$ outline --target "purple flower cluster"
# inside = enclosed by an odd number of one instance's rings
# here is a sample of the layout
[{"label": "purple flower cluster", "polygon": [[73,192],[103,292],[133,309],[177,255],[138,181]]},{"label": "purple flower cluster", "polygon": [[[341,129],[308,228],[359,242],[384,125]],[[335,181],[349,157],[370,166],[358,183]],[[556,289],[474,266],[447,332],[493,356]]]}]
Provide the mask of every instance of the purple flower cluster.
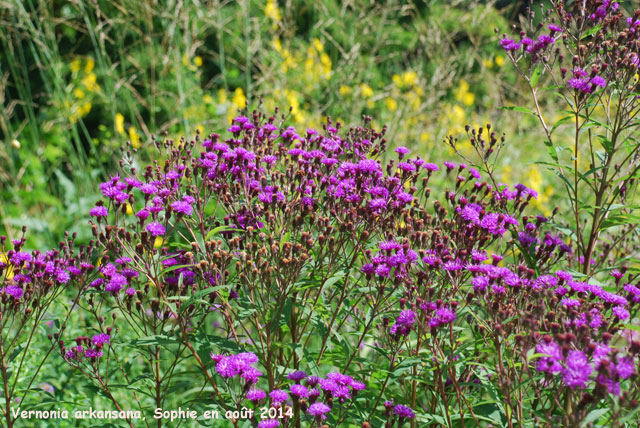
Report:
[{"label": "purple flower cluster", "polygon": [[604,343],[592,343],[587,347],[586,351],[576,350],[563,351],[562,347],[549,336],[544,336],[542,341],[535,348],[536,352],[543,355],[538,359],[536,367],[537,371],[553,374],[560,374],[565,385],[574,389],[586,389],[591,381],[603,387],[611,394],[620,395],[621,391],[620,382],[633,376],[637,375],[637,362],[635,357],[625,356],[617,352],[617,350]]},{"label": "purple flower cluster", "polygon": [[596,88],[599,87],[603,88],[607,86],[607,81],[603,77],[593,74],[590,76],[587,72],[582,69],[578,68],[573,68],[573,78],[570,78],[567,82],[567,87],[568,87],[585,94],[589,94],[593,93]]},{"label": "purple flower cluster", "polygon": [[212,360],[216,363],[215,368],[216,372],[222,377],[227,379],[231,379],[237,376],[245,380],[245,383],[249,385],[256,384],[263,373],[253,365],[258,362],[258,358],[255,354],[248,352],[244,352],[236,355],[231,355],[227,356],[216,354],[211,355]]}]

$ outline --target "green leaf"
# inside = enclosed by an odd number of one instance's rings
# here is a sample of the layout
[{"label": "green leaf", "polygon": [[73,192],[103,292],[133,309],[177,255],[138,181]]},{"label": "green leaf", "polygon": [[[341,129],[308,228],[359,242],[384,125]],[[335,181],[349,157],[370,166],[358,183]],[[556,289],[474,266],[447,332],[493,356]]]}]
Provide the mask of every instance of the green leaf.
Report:
[{"label": "green leaf", "polygon": [[223,232],[229,232],[231,231],[236,232],[241,230],[231,227],[227,225],[223,225],[215,228],[211,230],[207,233],[205,237],[205,241],[207,241],[213,236]]},{"label": "green leaf", "polygon": [[538,65],[534,70],[531,77],[530,82],[531,86],[534,87],[537,85],[539,79],[542,74],[543,70],[543,66]]}]

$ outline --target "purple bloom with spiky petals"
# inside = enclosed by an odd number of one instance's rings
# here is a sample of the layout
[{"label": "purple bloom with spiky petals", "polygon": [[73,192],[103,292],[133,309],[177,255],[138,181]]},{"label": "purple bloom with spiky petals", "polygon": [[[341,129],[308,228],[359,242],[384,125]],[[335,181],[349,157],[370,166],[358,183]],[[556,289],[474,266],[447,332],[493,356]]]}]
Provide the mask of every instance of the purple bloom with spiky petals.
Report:
[{"label": "purple bloom with spiky petals", "polygon": [[399,418],[409,419],[415,417],[415,414],[412,409],[407,406],[399,404],[395,406],[393,410],[393,414],[399,416]]},{"label": "purple bloom with spiky petals", "polygon": [[149,233],[154,237],[161,236],[165,234],[166,233],[166,229],[165,228],[161,223],[157,222],[153,222],[148,224],[146,228]]},{"label": "purple bloom with spiky petals", "polygon": [[322,420],[326,419],[325,414],[329,412],[331,409],[329,406],[321,402],[316,402],[309,406],[307,412],[311,415],[317,420]]}]

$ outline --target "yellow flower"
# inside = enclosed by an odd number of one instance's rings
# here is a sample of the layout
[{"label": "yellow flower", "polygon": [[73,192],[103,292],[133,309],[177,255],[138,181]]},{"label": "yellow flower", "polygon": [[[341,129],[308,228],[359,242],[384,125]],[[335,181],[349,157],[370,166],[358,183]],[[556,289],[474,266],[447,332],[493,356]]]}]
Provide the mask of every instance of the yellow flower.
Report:
[{"label": "yellow flower", "polygon": [[203,60],[201,56],[196,56],[194,59],[194,63],[197,67],[201,67],[203,64]]},{"label": "yellow flower", "polygon": [[326,53],[322,53],[320,56],[320,60],[325,77],[329,77],[327,76],[330,75],[332,67],[332,62],[330,58]]},{"label": "yellow flower", "polygon": [[125,134],[124,123],[124,116],[120,113],[116,113],[115,120],[115,124],[116,130],[119,134],[123,135]]},{"label": "yellow flower", "polygon": [[129,126],[129,138],[134,148],[139,148],[140,146],[140,137],[136,130],[132,125],[130,128]]},{"label": "yellow flower", "polygon": [[81,60],[79,59],[75,59],[71,61],[70,65],[70,69],[72,73],[76,73],[80,70],[81,66]]},{"label": "yellow flower", "polygon": [[132,215],[134,213],[133,208],[131,205],[132,204],[127,203],[126,206],[126,214],[128,215]]},{"label": "yellow flower", "polygon": [[96,82],[97,79],[95,73],[89,73],[91,74],[87,74],[82,80],[82,83],[89,92],[95,92],[100,90],[100,87]]},{"label": "yellow flower", "polygon": [[339,89],[339,93],[341,96],[345,96],[351,94],[352,91],[350,87],[345,85],[342,85]]},{"label": "yellow flower", "polygon": [[485,59],[483,62],[485,67],[488,68],[493,68],[494,66],[494,61],[491,59]]},{"label": "yellow flower", "polygon": [[385,102],[385,104],[388,110],[392,111],[390,112],[394,112],[396,111],[398,107],[398,103],[394,98],[390,97],[386,97]]},{"label": "yellow flower", "polygon": [[420,141],[424,143],[428,142],[431,138],[431,137],[430,133],[426,132],[421,132],[420,135]]},{"label": "yellow flower", "polygon": [[495,63],[498,67],[502,67],[504,65],[505,61],[504,57],[500,55],[499,55],[494,59]]},{"label": "yellow flower", "polygon": [[91,103],[87,101],[80,106],[80,114],[83,116],[87,115],[87,114],[91,111],[92,105]]},{"label": "yellow flower", "polygon": [[466,106],[470,106],[473,105],[475,98],[474,94],[469,92],[468,92],[463,96],[462,101]]},{"label": "yellow flower", "polygon": [[10,263],[8,258],[4,253],[0,253],[0,262],[7,264],[9,265],[6,269],[5,275],[6,279],[12,279],[14,275],[13,268],[12,264]]},{"label": "yellow flower", "polygon": [[277,37],[273,39],[273,45],[276,51],[281,52],[282,52],[282,44],[279,38],[277,38]]},{"label": "yellow flower", "polygon": [[410,70],[411,71],[406,71],[402,76],[402,83],[406,86],[412,86],[416,85],[418,77],[417,72]]},{"label": "yellow flower", "polygon": [[324,47],[322,42],[317,38],[313,38],[312,42],[315,48],[318,52],[322,52]]},{"label": "yellow flower", "polygon": [[373,90],[368,84],[364,83],[363,82],[360,86],[360,92],[363,97],[368,98],[372,97],[374,95],[374,91]]},{"label": "yellow flower", "polygon": [[247,99],[244,93],[242,88],[239,87],[235,89],[232,101],[233,106],[239,109],[245,108]]},{"label": "yellow flower", "polygon": [[203,97],[203,101],[207,104],[211,104],[213,103],[213,99],[209,94],[205,94]]},{"label": "yellow flower", "polygon": [[79,88],[75,88],[73,91],[74,96],[78,99],[83,99],[85,95],[84,91],[83,90]]},{"label": "yellow flower", "polygon": [[[281,14],[276,2],[273,0],[268,0],[264,11],[265,15],[274,21],[279,22],[281,19]],[[277,25],[274,26],[277,27]]]},{"label": "yellow flower", "polygon": [[85,61],[87,61],[84,68],[84,72],[87,73],[87,74],[92,72],[95,66],[95,62],[92,57],[91,59],[90,57]]},{"label": "yellow flower", "polygon": [[155,239],[154,244],[154,248],[158,248],[162,246],[163,242],[163,238],[159,236],[158,235]]}]

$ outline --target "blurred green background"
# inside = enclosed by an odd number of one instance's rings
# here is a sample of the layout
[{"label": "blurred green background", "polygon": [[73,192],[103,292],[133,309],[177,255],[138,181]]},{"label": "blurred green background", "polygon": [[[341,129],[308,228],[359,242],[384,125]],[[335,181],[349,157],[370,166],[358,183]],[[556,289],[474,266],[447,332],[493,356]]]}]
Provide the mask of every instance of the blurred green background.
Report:
[{"label": "blurred green background", "polygon": [[120,148],[128,139],[144,159],[151,157],[151,135],[167,132],[169,138],[192,137],[198,128],[202,133],[223,132],[239,109],[262,106],[267,112],[292,110],[287,122],[299,128],[320,127],[329,116],[347,126],[362,124],[362,114],[370,115],[376,128],[387,125],[390,146],[407,145],[416,154],[436,162],[453,156],[453,151],[442,141],[449,134],[460,137],[462,151],[472,149],[463,136],[466,123],[476,127],[491,122],[498,133],[507,132],[509,142],[503,154],[499,176],[506,182],[523,181],[540,193],[536,208],[548,213],[554,204],[553,177],[532,163],[543,158],[542,136],[531,116],[500,110],[501,106],[526,103],[514,72],[498,45],[494,27],[505,33],[525,2],[437,1],[348,1],[256,0],[252,1],[40,0],[0,0],[0,141],[0,233],[14,238],[23,224],[29,226],[29,248],[47,248],[56,244],[65,230],[79,232],[79,241],[88,241],[87,212],[97,198],[97,184],[116,171]]}]

